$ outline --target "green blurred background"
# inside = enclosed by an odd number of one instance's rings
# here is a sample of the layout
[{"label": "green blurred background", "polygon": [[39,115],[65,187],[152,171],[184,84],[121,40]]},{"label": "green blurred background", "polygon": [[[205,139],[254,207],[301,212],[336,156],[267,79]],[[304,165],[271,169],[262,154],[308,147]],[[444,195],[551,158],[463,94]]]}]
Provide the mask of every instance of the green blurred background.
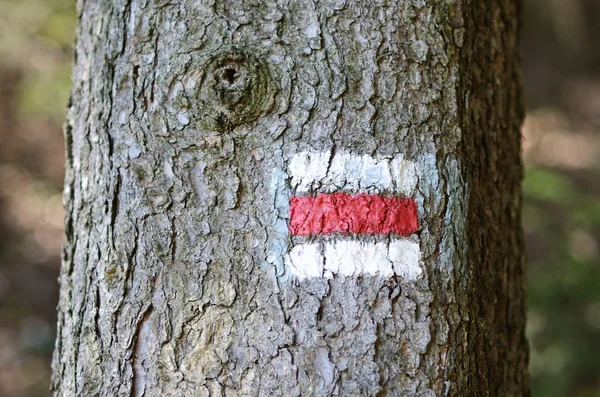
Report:
[{"label": "green blurred background", "polygon": [[[523,128],[524,157],[526,164],[524,222],[529,262],[528,285],[528,334],[531,344],[531,370],[534,397],[574,396],[579,397],[600,396],[600,47],[600,0],[523,0],[525,8],[522,48],[527,115]],[[76,23],[73,0],[0,0],[0,397],[48,397],[49,363],[53,347],[63,213],[61,197],[64,152],[61,126],[69,89],[73,34]]]}]

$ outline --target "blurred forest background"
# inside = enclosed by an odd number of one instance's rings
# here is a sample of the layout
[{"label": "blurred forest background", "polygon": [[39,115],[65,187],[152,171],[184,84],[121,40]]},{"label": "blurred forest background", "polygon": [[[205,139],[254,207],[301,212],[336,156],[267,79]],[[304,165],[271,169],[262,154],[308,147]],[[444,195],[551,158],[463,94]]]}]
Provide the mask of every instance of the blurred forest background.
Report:
[{"label": "blurred forest background", "polygon": [[[525,207],[523,216],[528,252],[528,299],[529,307],[528,334],[531,344],[531,370],[534,397],[574,396],[579,397],[600,396],[600,47],[600,0],[524,0],[525,12],[522,48],[527,115],[523,130],[524,156],[526,167],[524,186]],[[0,0],[0,397],[49,397],[50,360],[53,349],[63,215],[61,194],[63,178],[64,150],[61,126],[69,92],[73,37],[76,21],[73,0]]]}]

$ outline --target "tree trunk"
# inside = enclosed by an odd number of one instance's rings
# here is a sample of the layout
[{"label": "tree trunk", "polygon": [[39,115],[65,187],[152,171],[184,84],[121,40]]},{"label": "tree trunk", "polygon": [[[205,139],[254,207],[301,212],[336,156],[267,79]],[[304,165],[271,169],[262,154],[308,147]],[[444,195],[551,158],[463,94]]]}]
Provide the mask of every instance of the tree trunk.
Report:
[{"label": "tree trunk", "polygon": [[66,241],[63,254],[57,342],[53,364],[53,391],[58,396],[528,396],[523,243],[520,222],[520,128],[521,118],[518,45],[519,0],[292,1],[124,0],[80,0],[74,83],[67,120]]}]

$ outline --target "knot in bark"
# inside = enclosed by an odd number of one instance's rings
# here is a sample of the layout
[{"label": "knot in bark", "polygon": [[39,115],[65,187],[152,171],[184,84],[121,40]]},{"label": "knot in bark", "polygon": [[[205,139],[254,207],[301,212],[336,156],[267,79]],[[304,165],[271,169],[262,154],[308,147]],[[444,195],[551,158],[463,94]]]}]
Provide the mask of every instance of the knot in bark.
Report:
[{"label": "knot in bark", "polygon": [[272,106],[275,91],[275,87],[268,66],[253,55],[238,49],[234,49],[215,54],[208,62],[205,68],[206,76],[202,85],[199,97],[201,126],[205,129],[223,131],[232,129],[239,125],[256,120]]}]

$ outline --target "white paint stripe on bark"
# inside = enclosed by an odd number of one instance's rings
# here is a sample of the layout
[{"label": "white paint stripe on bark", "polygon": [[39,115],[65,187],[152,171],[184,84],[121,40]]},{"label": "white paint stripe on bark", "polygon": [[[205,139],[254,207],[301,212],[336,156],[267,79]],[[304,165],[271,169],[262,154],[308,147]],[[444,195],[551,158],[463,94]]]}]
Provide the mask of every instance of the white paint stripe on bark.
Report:
[{"label": "white paint stripe on bark", "polygon": [[331,242],[300,244],[293,247],[286,259],[287,267],[292,275],[300,279],[313,278],[331,278],[335,275],[348,277],[366,275],[377,275],[388,279],[395,274],[410,282],[419,278],[423,272],[420,263],[420,248],[418,243],[407,239],[399,239],[389,242],[372,243],[350,240],[340,240]]},{"label": "white paint stripe on bark", "polygon": [[348,191],[356,193],[377,193],[390,192],[406,196],[412,196],[417,184],[417,167],[415,163],[406,159],[400,154],[390,158],[377,158],[367,155],[358,155],[346,153],[336,153],[332,156],[331,151],[317,152],[309,152],[305,151],[296,154],[292,157],[288,166],[288,171],[291,177],[291,184],[297,193],[305,193],[311,191],[330,193],[338,191]]}]

